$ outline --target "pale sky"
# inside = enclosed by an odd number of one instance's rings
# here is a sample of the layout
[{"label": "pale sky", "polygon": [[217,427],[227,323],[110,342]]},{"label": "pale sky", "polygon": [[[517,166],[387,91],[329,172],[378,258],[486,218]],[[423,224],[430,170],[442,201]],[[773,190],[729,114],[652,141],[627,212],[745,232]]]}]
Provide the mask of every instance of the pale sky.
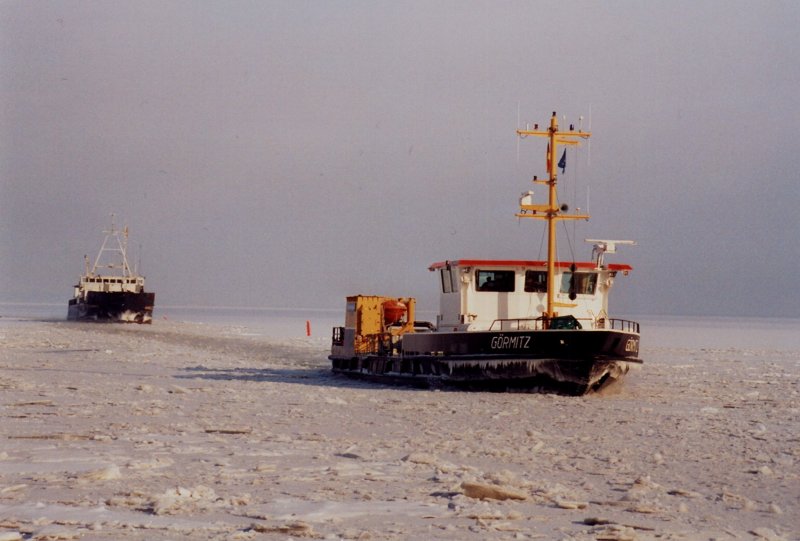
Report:
[{"label": "pale sky", "polygon": [[800,259],[800,155],[795,130],[800,124],[800,36],[800,3],[740,1],[585,2],[357,1],[1,1],[0,8],[0,302],[66,302],[83,268],[83,254],[95,257],[112,212],[131,232],[131,251],[159,305],[339,308],[352,293],[416,296],[424,310],[436,309],[438,281],[427,265],[448,258],[542,259],[542,222],[514,218],[520,193],[532,188],[544,203],[544,189],[529,182],[534,174],[545,176],[544,140],[516,139],[517,121],[546,124],[552,111],[593,132],[590,144],[569,152],[560,200],[591,213],[591,221],[567,227],[559,257],[588,260],[592,248],[583,238],[636,239],[606,261],[632,264],[632,275],[617,280],[611,301],[612,315],[800,316],[800,293],[793,274]]}]

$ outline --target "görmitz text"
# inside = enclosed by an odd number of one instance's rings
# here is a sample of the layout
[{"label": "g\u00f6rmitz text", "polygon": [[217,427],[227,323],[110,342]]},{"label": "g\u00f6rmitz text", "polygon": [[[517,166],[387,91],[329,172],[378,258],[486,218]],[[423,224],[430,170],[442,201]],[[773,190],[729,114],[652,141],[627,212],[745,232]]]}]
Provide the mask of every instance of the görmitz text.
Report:
[{"label": "g\u00f6rmitz text", "polygon": [[499,335],[492,338],[490,344],[491,349],[523,349],[530,348],[531,336],[515,336]]}]

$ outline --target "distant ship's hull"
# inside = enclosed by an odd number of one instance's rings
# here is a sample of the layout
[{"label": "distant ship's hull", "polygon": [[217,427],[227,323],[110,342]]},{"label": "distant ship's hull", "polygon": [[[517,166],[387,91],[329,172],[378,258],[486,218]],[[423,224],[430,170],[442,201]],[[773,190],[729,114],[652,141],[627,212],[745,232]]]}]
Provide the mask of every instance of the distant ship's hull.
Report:
[{"label": "distant ship's hull", "polygon": [[549,390],[575,395],[581,395],[601,388],[625,375],[631,366],[638,364],[639,334],[614,330],[539,330],[528,331],[496,332],[492,331],[415,333],[405,335],[399,349],[351,355],[331,354],[330,358],[334,372],[374,379],[402,381],[425,386],[444,385],[469,389],[504,390]]},{"label": "distant ship's hull", "polygon": [[79,298],[70,299],[68,307],[68,320],[82,320],[124,322],[151,324],[155,293],[142,292],[138,293],[124,292],[98,292],[88,291],[85,299]]}]

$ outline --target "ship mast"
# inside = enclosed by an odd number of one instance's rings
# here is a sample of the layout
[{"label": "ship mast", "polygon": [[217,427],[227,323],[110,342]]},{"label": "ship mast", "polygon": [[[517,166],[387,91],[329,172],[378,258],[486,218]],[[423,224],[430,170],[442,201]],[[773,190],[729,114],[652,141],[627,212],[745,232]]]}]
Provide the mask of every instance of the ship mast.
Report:
[{"label": "ship mast", "polygon": [[[111,215],[111,229],[104,231],[105,235],[103,243],[95,261],[90,274],[96,277],[98,268],[120,269],[123,277],[127,277],[132,275],[127,258],[127,252],[128,230],[127,225],[123,231],[119,231],[116,227],[114,214]],[[113,256],[105,257],[103,255],[109,252],[113,254],[118,254],[119,261],[115,263]],[[116,247],[107,247],[109,240],[113,237],[116,242]],[[122,240],[120,237],[121,233],[123,236]],[[101,265],[101,259],[104,264]]]},{"label": "ship mast", "polygon": [[534,130],[524,129],[515,131],[521,137],[532,136],[547,137],[549,141],[547,158],[548,170],[548,180],[540,180],[534,175],[533,183],[546,184],[549,188],[548,204],[532,204],[532,192],[523,195],[520,201],[520,212],[515,215],[521,218],[532,218],[546,220],[548,229],[547,272],[547,307],[543,317],[550,318],[557,316],[556,308],[571,306],[566,304],[555,302],[555,260],[557,256],[556,245],[556,226],[558,221],[563,220],[588,219],[589,215],[565,214],[568,206],[559,207],[557,193],[557,160],[559,145],[579,145],[579,139],[586,139],[591,136],[591,132],[576,131],[571,124],[569,131],[559,131],[557,115],[553,112],[550,122],[550,127],[546,130],[538,130],[538,124],[534,126]]}]

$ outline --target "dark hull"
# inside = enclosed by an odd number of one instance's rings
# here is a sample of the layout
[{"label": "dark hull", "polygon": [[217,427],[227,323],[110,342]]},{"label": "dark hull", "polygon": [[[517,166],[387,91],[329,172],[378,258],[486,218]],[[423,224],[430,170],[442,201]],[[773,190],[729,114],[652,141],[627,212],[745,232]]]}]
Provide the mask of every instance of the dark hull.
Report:
[{"label": "dark hull", "polygon": [[147,324],[152,323],[152,314],[154,306],[155,293],[128,293],[116,292],[112,293],[100,292],[88,292],[85,301],[81,299],[70,299],[68,307],[68,320],[113,321],[120,322],[143,323]]},{"label": "dark hull", "polygon": [[444,385],[468,389],[505,390],[547,390],[578,395],[599,389],[623,377],[632,365],[638,364],[639,334],[614,330],[539,330],[504,332],[441,332],[408,334],[394,347],[388,350],[351,355],[336,354],[335,348],[330,358],[334,372],[380,380],[402,381],[418,385]]}]

